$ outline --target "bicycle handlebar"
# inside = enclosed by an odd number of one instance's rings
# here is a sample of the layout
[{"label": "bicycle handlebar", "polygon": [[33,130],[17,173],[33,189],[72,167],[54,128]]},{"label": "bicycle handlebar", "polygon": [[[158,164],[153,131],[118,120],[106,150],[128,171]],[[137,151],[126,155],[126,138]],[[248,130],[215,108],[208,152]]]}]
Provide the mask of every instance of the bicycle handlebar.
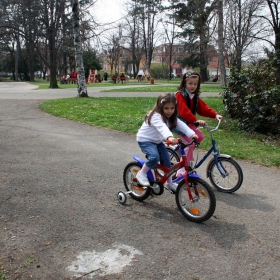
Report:
[{"label": "bicycle handlebar", "polygon": [[[183,141],[181,139],[177,138],[176,141],[177,139],[177,143],[174,145],[178,144],[181,145],[181,146],[183,149],[193,144],[194,142],[197,146],[198,144],[196,140],[197,139],[192,139],[191,142],[187,143],[183,143]],[[171,141],[167,140],[166,143],[168,146],[172,144]]]},{"label": "bicycle handlebar", "polygon": [[221,123],[221,120],[218,120],[218,123],[216,127],[212,129],[209,127],[208,127],[207,123],[202,127],[206,129],[208,129],[206,130],[210,133],[212,133],[217,130],[218,130],[219,127]]},{"label": "bicycle handlebar", "polygon": [[221,120],[218,120],[218,123],[216,127],[209,131],[211,133],[212,133],[217,130],[218,130],[219,127],[221,123]]}]

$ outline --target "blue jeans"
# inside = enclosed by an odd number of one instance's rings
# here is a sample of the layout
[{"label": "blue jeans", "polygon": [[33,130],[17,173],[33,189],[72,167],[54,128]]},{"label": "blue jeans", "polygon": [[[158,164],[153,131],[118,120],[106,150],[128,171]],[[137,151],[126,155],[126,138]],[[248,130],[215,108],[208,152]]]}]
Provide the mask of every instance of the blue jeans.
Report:
[{"label": "blue jeans", "polygon": [[140,147],[142,152],[147,156],[147,160],[145,164],[151,169],[155,169],[158,162],[163,165],[169,168],[171,167],[170,162],[170,158],[165,146],[163,143],[155,144],[157,143],[147,142],[138,142],[139,146]]}]

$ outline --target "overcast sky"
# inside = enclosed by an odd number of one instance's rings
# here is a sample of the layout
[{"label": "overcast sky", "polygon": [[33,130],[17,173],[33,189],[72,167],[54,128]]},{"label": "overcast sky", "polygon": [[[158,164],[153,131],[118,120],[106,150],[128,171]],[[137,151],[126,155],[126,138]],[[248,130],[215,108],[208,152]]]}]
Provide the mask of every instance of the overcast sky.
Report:
[{"label": "overcast sky", "polygon": [[108,22],[113,22],[122,18],[122,9],[123,11],[123,15],[125,12],[123,3],[125,3],[125,1],[119,0],[98,0],[94,7],[96,9],[94,12],[97,22],[107,23]]}]

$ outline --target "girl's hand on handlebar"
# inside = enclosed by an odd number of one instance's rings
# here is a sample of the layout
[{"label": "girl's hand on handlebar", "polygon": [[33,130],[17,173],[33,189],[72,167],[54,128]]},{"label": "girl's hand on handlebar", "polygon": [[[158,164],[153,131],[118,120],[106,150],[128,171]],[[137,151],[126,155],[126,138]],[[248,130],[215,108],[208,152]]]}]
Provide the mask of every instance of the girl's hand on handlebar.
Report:
[{"label": "girl's hand on handlebar", "polygon": [[194,134],[194,136],[193,134],[191,138],[196,140],[200,139],[199,138],[197,134]]},{"label": "girl's hand on handlebar", "polygon": [[174,145],[178,144],[178,139],[177,139],[173,137],[168,137],[167,142],[166,140],[167,145]]},{"label": "girl's hand on handlebar", "polygon": [[206,125],[206,122],[203,120],[197,120],[196,123],[200,124],[198,125],[202,127]]},{"label": "girl's hand on handlebar", "polygon": [[215,118],[218,120],[222,120],[223,117],[221,115],[217,114]]}]

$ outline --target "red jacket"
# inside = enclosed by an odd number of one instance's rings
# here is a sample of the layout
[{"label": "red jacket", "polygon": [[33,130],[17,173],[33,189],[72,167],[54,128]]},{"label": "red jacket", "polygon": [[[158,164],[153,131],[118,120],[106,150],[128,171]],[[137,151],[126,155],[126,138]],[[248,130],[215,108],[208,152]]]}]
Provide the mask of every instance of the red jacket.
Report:
[{"label": "red jacket", "polygon": [[[197,121],[197,117],[193,114],[191,110],[194,102],[194,98],[190,100],[191,108],[188,108],[186,100],[184,96],[181,91],[177,91],[176,95],[178,110],[178,114],[181,119],[188,123],[193,123]],[[215,110],[209,107],[202,99],[198,97],[198,100],[196,109],[196,113],[202,116],[211,118],[215,118],[217,114]]]}]

